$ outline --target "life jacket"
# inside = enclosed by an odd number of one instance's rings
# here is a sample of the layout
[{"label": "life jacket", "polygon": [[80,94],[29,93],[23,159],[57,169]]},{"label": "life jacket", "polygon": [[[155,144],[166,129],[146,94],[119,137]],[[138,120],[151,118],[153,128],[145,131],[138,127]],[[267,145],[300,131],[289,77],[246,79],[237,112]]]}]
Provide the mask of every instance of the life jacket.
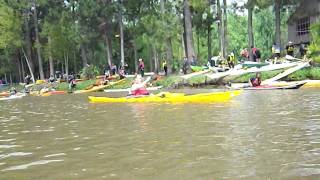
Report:
[{"label": "life jacket", "polygon": [[261,79],[259,78],[253,78],[251,81],[251,83],[253,87],[260,86],[261,82]]},{"label": "life jacket", "polygon": [[288,45],[288,50],[286,51],[293,52],[294,50],[294,46],[290,45],[289,47]]},{"label": "life jacket", "polygon": [[235,62],[235,56],[233,55],[228,55],[228,61],[233,62]]}]

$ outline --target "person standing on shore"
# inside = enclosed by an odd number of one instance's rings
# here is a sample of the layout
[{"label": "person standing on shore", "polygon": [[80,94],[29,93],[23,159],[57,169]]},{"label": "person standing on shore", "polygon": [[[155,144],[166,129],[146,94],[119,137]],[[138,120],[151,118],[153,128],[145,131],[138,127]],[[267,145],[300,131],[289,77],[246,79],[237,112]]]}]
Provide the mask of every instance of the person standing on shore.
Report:
[{"label": "person standing on shore", "polygon": [[167,75],[168,69],[166,60],[164,60],[162,64],[165,74],[166,77]]},{"label": "person standing on shore", "polygon": [[294,46],[292,42],[290,41],[289,41],[287,46],[286,47],[287,55],[289,55],[293,57],[294,57]]},{"label": "person standing on shore", "polygon": [[139,70],[142,78],[143,76],[144,78],[144,70],[145,66],[142,58],[140,58],[139,61]]}]

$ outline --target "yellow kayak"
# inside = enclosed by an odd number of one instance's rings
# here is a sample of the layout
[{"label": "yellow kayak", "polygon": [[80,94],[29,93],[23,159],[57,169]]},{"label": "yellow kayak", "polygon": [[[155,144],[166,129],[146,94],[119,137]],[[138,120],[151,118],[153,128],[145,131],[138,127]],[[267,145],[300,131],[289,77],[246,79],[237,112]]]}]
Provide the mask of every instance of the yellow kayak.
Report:
[{"label": "yellow kayak", "polygon": [[233,97],[238,95],[243,91],[241,90],[234,90],[236,91],[215,92],[207,93],[203,93],[192,95],[187,95],[183,93],[174,93],[164,92],[154,95],[135,97],[123,97],[119,98],[99,97],[89,96],[89,101],[93,103],[117,103],[115,102],[124,103],[151,103],[155,102],[174,103],[202,103],[223,102],[229,100]]},{"label": "yellow kayak", "polygon": [[94,92],[100,90],[102,90],[110,86],[123,82],[125,79],[120,80],[115,82],[110,82],[110,84],[104,85],[95,86],[90,89],[86,90],[78,90],[73,93],[78,94],[83,93]]}]

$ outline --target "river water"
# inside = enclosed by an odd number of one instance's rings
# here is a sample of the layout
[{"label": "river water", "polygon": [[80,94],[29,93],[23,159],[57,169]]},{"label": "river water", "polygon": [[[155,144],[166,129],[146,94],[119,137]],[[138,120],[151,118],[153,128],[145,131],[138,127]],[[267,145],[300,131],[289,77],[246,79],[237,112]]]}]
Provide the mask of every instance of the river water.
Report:
[{"label": "river water", "polygon": [[86,95],[60,95],[48,97],[27,97],[19,100],[0,102],[0,179],[134,179],[298,179],[302,177],[310,179],[320,179],[320,92],[316,89],[305,90],[245,91],[241,95],[226,103],[210,104],[89,104]]}]

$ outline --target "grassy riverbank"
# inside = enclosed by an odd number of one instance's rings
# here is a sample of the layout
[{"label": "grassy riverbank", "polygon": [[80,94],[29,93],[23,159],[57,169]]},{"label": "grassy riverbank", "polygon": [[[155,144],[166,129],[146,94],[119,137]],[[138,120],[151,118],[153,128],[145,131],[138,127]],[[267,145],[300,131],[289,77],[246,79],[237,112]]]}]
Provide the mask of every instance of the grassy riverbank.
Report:
[{"label": "grassy riverbank", "polygon": [[[202,87],[210,84],[211,85],[215,84],[215,82],[211,82],[206,75],[195,76],[187,80],[185,80],[178,75],[174,74],[169,76],[162,76],[156,80],[151,80],[148,85],[155,86],[162,86],[165,88],[193,87]],[[309,79],[314,80],[320,80],[320,67],[309,67],[301,70],[297,71],[282,79],[286,81],[297,81]],[[235,83],[243,83],[248,82],[248,79],[255,76],[255,73],[250,73],[235,77],[227,77],[218,83],[221,84],[230,82]],[[47,87],[51,87],[57,90],[61,90],[68,91],[68,83],[64,82],[60,83],[55,83],[50,85],[48,84],[42,84],[33,86],[32,89],[38,91],[42,88],[46,86]],[[98,83],[98,80],[94,79],[86,80],[78,82],[76,86],[76,90],[83,90]],[[134,78],[126,78],[123,82],[109,87],[106,89],[123,89],[130,88]],[[264,80],[271,78],[284,71],[285,70],[274,70],[276,71],[263,72],[261,73],[263,81]],[[15,87],[19,92],[24,87],[18,84],[13,84],[15,85],[1,87],[1,91],[8,91],[11,87]]]}]

